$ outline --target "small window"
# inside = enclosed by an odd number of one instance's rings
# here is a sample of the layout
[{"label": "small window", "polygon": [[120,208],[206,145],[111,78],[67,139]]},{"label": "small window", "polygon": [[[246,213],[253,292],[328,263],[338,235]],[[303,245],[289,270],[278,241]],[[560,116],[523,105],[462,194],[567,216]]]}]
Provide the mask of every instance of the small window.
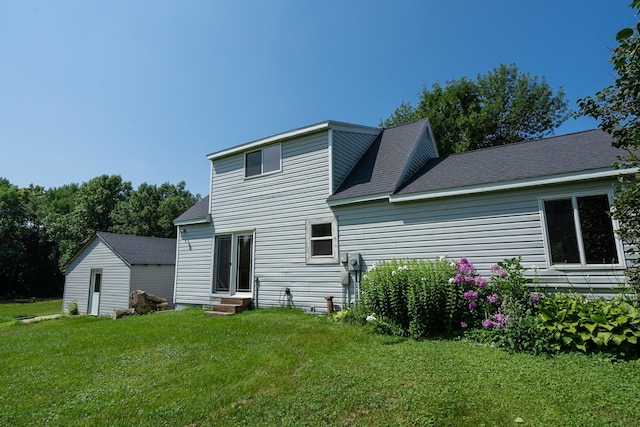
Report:
[{"label": "small window", "polygon": [[307,221],[307,263],[334,263],[338,261],[337,226],[335,219],[329,219],[325,220],[321,220]]},{"label": "small window", "polygon": [[278,171],[281,170],[281,146],[279,144],[251,152],[245,154],[245,177],[251,177]]},{"label": "small window", "polygon": [[614,231],[613,222],[609,215],[610,205],[609,196],[605,194],[585,196],[573,196],[567,198],[543,201],[548,247],[551,264],[577,264],[581,265],[594,264],[619,264],[621,259]]}]

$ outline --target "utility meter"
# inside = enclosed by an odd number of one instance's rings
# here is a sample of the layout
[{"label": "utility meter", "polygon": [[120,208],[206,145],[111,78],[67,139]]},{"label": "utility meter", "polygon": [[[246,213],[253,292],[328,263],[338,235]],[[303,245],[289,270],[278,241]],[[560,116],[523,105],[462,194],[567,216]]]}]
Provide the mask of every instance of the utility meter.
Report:
[{"label": "utility meter", "polygon": [[360,271],[360,254],[358,253],[349,253],[348,265],[347,266],[349,271]]},{"label": "utility meter", "polygon": [[344,270],[343,269],[340,273],[340,277],[341,285],[344,286],[348,286],[350,283],[350,276],[348,272]]}]

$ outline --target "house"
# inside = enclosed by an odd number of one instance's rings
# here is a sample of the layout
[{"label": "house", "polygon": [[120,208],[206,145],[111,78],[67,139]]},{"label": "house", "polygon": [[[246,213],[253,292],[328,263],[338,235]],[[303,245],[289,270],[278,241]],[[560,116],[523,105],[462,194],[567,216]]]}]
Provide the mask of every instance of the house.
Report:
[{"label": "house", "polygon": [[139,289],[168,300],[169,305],[173,304],[173,294],[175,273],[176,239],[135,236],[102,232],[98,232],[68,263],[66,267],[63,301],[63,311],[67,311],[69,302],[76,301],[80,313],[96,315],[110,315],[114,309],[120,309],[129,307],[129,296],[132,291]]},{"label": "house", "polygon": [[617,176],[629,170],[615,170],[612,165],[623,151],[612,147],[610,136],[599,129],[440,157],[427,119],[386,129],[329,121],[282,133],[210,154],[211,168],[210,196],[177,219],[178,237],[175,301],[178,306],[210,306],[228,296],[250,298],[257,307],[293,306],[312,311],[325,311],[327,295],[340,307],[356,297],[360,276],[377,261],[403,257],[431,259],[443,255],[453,258],[467,257],[487,277],[494,262],[519,256],[543,286],[609,295],[623,281],[626,261],[623,244],[616,236],[617,221],[608,215]]}]

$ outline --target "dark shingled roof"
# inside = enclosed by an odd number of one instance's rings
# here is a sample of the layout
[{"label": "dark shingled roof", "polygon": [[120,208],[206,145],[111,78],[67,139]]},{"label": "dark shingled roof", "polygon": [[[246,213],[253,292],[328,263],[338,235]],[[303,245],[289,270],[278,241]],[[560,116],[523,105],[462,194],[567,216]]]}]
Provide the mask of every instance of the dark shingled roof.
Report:
[{"label": "dark shingled roof", "polygon": [[176,222],[189,221],[194,221],[206,219],[209,214],[209,195],[208,195],[194,205],[174,220],[174,225]]},{"label": "dark shingled roof", "polygon": [[563,174],[610,168],[617,160],[617,156],[624,154],[623,150],[612,147],[612,137],[606,132],[596,129],[543,139],[518,143],[461,153],[429,160],[397,193],[402,195],[470,186],[544,177]]},{"label": "dark shingled roof", "polygon": [[120,257],[130,265],[152,264],[159,265],[175,265],[176,253],[176,239],[168,238],[147,237],[119,234],[104,232],[97,232],[97,236]]},{"label": "dark shingled roof", "polygon": [[413,152],[428,124],[428,120],[424,119],[419,121],[386,129],[381,132],[334,194],[328,198],[328,201],[383,193],[390,194],[394,192],[402,182],[402,176]]}]

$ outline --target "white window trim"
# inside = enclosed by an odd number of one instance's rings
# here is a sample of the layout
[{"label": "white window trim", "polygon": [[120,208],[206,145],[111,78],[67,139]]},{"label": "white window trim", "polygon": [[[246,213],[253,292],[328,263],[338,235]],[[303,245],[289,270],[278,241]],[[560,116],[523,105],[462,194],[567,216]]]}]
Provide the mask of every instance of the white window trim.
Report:
[{"label": "white window trim", "polygon": [[[330,218],[326,218],[310,219],[306,220],[306,234],[305,238],[306,244],[306,264],[337,264],[339,255],[338,249],[338,229],[337,220],[332,217]],[[318,256],[312,256],[312,234],[311,230],[313,225],[321,224],[325,224],[330,222],[332,233],[332,255]]]},{"label": "white window trim", "polygon": [[[243,156],[244,166],[244,179],[247,180],[279,173],[282,171],[282,144],[275,144],[270,146],[262,147],[257,149],[244,152]],[[264,166],[264,150],[267,148],[273,147],[275,146],[279,146],[280,154],[279,165],[278,169],[266,172],[263,172]],[[247,170],[247,154],[258,152],[259,150],[261,154],[261,173],[249,176],[246,176]]]},{"label": "white window trim", "polygon": [[[619,221],[613,217],[611,218],[614,236],[615,247],[619,262],[615,264],[588,264],[585,262],[586,256],[584,252],[584,246],[582,238],[581,225],[578,217],[575,213],[577,209],[577,198],[601,195],[606,195],[608,199],[610,207],[613,206],[613,191],[595,191],[574,192],[556,195],[544,196],[538,198],[539,208],[539,214],[541,222],[544,246],[545,257],[548,269],[559,270],[598,269],[606,268],[615,269],[626,269],[626,263],[624,246],[618,235]],[[552,260],[546,217],[544,201],[570,199],[572,202],[572,206],[574,214],[574,220],[581,263],[561,264],[554,264]]]}]

